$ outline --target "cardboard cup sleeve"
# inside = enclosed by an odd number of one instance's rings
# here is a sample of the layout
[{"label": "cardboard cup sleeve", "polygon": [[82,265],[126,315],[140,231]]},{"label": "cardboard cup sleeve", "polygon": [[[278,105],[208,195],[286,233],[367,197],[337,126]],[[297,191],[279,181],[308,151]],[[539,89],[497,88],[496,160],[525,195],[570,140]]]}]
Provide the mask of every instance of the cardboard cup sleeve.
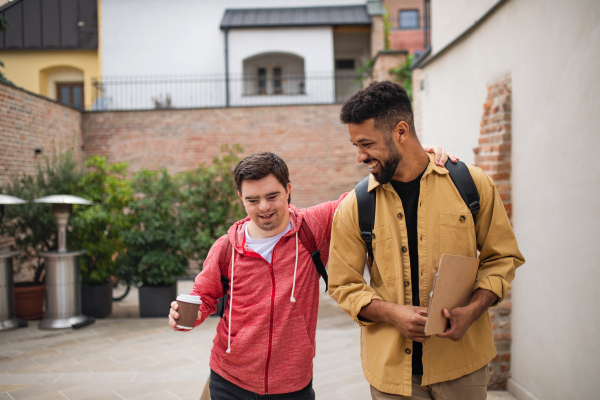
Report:
[{"label": "cardboard cup sleeve", "polygon": [[199,296],[188,295],[184,294],[180,294],[176,299],[178,305],[178,309],[179,317],[177,320],[177,327],[181,329],[193,329],[196,320],[199,307],[202,302]]}]

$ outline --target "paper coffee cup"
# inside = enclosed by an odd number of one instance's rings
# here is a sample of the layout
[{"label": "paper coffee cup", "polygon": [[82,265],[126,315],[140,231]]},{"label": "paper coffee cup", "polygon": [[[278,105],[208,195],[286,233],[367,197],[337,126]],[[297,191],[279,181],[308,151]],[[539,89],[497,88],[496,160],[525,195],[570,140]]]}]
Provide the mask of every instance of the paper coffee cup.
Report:
[{"label": "paper coffee cup", "polygon": [[176,299],[178,305],[178,309],[179,317],[177,320],[177,327],[181,329],[193,329],[196,320],[199,307],[202,302],[199,296],[188,295],[184,294],[180,294]]}]

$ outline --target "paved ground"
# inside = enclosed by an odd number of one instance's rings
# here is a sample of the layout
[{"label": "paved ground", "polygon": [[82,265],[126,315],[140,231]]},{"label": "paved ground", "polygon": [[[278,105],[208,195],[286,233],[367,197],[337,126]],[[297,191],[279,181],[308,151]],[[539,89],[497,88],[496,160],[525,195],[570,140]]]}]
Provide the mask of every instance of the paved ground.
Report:
[{"label": "paved ground", "polygon": [[[189,333],[175,333],[167,326],[166,319],[140,319],[137,310],[137,293],[133,292],[121,303],[116,303],[111,318],[99,320],[93,325],[80,330],[40,331],[36,321],[31,321],[29,328],[0,332],[0,400],[40,399],[49,400],[117,399],[158,400],[182,399],[199,400],[209,374],[208,364],[209,354],[218,318],[210,318],[200,327]],[[359,328],[324,294],[321,303],[317,334],[317,352],[314,363],[314,388],[318,399],[339,400],[370,399],[369,387],[362,373],[359,356]],[[507,392],[490,392],[487,399],[500,400],[515,400]],[[179,293],[189,293],[190,281],[179,284]]]}]

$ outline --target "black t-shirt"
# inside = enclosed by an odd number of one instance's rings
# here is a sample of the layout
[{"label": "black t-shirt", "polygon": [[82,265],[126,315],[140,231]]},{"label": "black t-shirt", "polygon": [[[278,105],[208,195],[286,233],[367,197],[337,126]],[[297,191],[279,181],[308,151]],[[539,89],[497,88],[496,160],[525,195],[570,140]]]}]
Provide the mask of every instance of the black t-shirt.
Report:
[{"label": "black t-shirt", "polygon": [[[408,247],[411,271],[412,301],[414,306],[420,306],[419,293],[419,289],[418,234],[417,230],[418,208],[418,204],[420,192],[420,181],[423,175],[424,171],[415,180],[408,182],[389,181],[400,198],[403,206],[408,239]],[[422,352],[422,343],[413,342],[412,361],[412,373],[416,375],[423,375]]]}]

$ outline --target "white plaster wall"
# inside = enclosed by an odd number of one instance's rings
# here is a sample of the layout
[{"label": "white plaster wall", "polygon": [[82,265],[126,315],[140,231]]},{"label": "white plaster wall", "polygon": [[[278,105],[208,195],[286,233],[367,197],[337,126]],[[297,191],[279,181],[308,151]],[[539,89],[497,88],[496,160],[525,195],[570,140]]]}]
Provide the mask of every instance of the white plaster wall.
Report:
[{"label": "white plaster wall", "polygon": [[556,0],[508,0],[489,20],[463,41],[424,68],[425,88],[422,101],[423,142],[443,145],[468,162],[473,162],[472,148],[476,147],[487,84],[503,74],[511,73],[513,89],[512,102],[513,143],[512,147],[513,223],[520,248],[528,262],[517,271],[513,287],[512,332],[512,382],[541,400],[596,399],[600,392],[600,325],[599,296],[600,266],[597,250],[600,239],[600,177],[595,160],[600,144],[600,81],[596,78],[600,59],[600,2],[593,0],[567,2]]},{"label": "white plaster wall", "polygon": [[469,27],[489,10],[498,0],[481,0],[477,1],[467,0],[453,0],[451,1],[433,1],[431,7],[431,40],[432,52],[434,53],[440,50]]},{"label": "white plaster wall", "polygon": [[334,97],[334,84],[333,75],[334,63],[333,40],[333,31],[331,27],[306,28],[235,29],[229,31],[229,70],[233,79],[243,74],[243,61],[250,57],[265,53],[278,52],[291,53],[304,59],[304,70],[306,74],[306,95],[289,96],[274,96],[268,99],[263,96],[248,97],[242,96],[243,83],[235,80],[230,84],[231,105],[250,105],[254,102],[266,104],[270,101],[274,104],[280,104],[288,102],[299,103],[325,103],[332,102]]},{"label": "white plaster wall", "polygon": [[334,5],[365,4],[366,0],[255,0],[251,2],[243,0],[102,0],[102,71],[105,76],[130,75],[185,74],[224,73],[224,36],[219,27],[226,8],[299,7]]}]

